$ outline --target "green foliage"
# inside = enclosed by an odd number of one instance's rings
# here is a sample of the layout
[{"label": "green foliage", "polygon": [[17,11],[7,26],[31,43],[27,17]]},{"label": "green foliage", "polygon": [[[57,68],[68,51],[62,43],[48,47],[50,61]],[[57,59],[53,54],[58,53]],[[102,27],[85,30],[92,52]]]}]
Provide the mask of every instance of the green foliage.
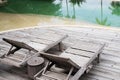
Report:
[{"label": "green foliage", "polygon": [[77,5],[79,6],[84,2],[86,1],[84,0],[70,0],[70,2],[74,5],[78,4]]},{"label": "green foliage", "polygon": [[100,19],[96,18],[96,22],[101,25],[103,25],[110,26],[111,24],[112,23],[107,23],[107,17],[104,19],[98,20]]},{"label": "green foliage", "polygon": [[120,1],[112,1],[111,5],[112,6],[108,8],[111,10],[112,10],[112,14],[119,16],[120,16]]},{"label": "green foliage", "polygon": [[61,7],[61,5],[60,4],[56,4],[52,3],[55,1],[53,0],[9,0],[8,4],[6,6],[0,7],[0,12],[16,13],[24,13],[22,14],[29,13],[37,14],[52,15],[59,15],[60,14],[59,10]]}]

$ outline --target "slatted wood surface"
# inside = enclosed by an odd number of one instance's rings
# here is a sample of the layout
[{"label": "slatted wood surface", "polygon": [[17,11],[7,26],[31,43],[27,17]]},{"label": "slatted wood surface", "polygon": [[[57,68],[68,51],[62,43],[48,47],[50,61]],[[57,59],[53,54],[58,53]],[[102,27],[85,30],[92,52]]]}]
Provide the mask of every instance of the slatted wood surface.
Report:
[{"label": "slatted wood surface", "polygon": [[72,45],[71,48],[78,50],[76,49],[80,50],[78,49],[88,52],[97,53],[100,49],[102,46],[101,44],[97,44],[90,42],[88,42],[78,41]]},{"label": "slatted wood surface", "polygon": [[90,58],[91,57],[95,54],[90,52],[89,52],[76,49],[68,48],[70,49],[68,49],[64,52],[71,54],[77,55]]},{"label": "slatted wood surface", "polygon": [[[16,39],[26,41],[26,42],[31,40],[36,41],[39,39],[37,36],[42,33],[49,29],[49,32],[54,33],[61,33],[68,34],[69,37],[63,41],[63,44],[67,45],[65,46],[69,46],[71,45],[79,40],[83,41],[87,41],[90,42],[90,41],[94,42],[99,41],[100,43],[105,42],[106,42],[106,45],[102,53],[101,58],[101,63],[100,63],[93,68],[87,75],[83,75],[80,79],[81,80],[119,80],[120,78],[120,32],[118,31],[108,30],[104,29],[88,28],[78,27],[80,28],[74,28],[68,27],[70,28],[64,27],[61,27],[57,28],[37,28],[26,30],[22,30],[10,32],[4,33],[0,33],[0,53],[1,55],[5,53],[6,53],[9,48],[10,45],[6,43],[1,40],[3,37],[7,37]],[[22,76],[28,74],[22,70],[21,69],[6,65],[3,65],[1,62],[0,67],[0,77],[1,77],[8,80],[30,80],[28,77]],[[32,39],[34,36],[35,40]]]},{"label": "slatted wood surface", "polygon": [[87,67],[91,62],[97,58],[98,54],[100,54],[103,49],[104,45],[104,44],[97,43],[97,44],[92,42],[88,42],[78,41],[76,43],[72,43],[74,44],[69,47],[71,48],[69,48],[64,52],[59,55],[66,58],[69,58],[75,63],[79,65],[79,67],[87,68]]},{"label": "slatted wood surface", "polygon": [[[9,39],[10,38],[12,39],[10,40],[19,41],[25,43],[36,50],[39,51],[43,52],[46,51],[54,46],[55,46],[59,43],[65,38],[67,37],[67,35],[63,35],[58,33],[54,33],[53,31],[53,33],[48,30],[46,30],[46,31],[42,33],[37,36],[35,36],[39,38],[39,40],[38,38],[36,43],[36,38],[33,36],[28,35],[27,36],[26,35],[21,34],[24,35],[22,36],[20,34],[20,39],[19,39],[18,35],[19,36],[18,34],[17,38],[15,35],[11,35],[12,36],[7,39]],[[35,54],[35,53],[31,55],[29,54],[23,55],[25,54],[19,54],[19,57],[17,53],[14,54],[16,55],[11,55],[1,59],[2,62],[8,63],[12,65],[12,62],[14,66],[21,67],[21,65],[25,65],[28,59],[37,54]],[[30,40],[27,38],[25,38],[28,36],[30,37],[31,37]],[[11,37],[13,36],[14,38],[13,40]],[[24,38],[21,38],[21,37],[25,36]],[[6,35],[10,35],[11,34],[8,34]],[[28,52],[27,52],[25,53],[30,53]]]}]

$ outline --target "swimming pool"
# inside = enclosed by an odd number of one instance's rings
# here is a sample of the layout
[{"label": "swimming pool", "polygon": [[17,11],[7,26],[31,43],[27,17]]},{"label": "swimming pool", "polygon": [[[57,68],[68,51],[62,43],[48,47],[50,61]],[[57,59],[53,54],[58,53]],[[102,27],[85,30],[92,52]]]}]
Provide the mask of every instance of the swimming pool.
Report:
[{"label": "swimming pool", "polygon": [[5,5],[0,7],[0,12],[16,13],[27,14],[41,14],[45,15],[58,16],[73,19],[77,21],[84,21],[97,24],[108,26],[116,27],[120,27],[120,1],[103,0],[8,0],[8,4]]}]

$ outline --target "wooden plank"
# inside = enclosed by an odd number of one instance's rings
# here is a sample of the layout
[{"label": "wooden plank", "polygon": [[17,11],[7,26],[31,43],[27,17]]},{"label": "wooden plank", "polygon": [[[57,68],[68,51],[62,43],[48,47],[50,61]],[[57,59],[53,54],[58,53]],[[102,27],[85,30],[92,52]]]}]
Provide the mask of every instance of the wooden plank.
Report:
[{"label": "wooden plank", "polygon": [[34,51],[37,52],[37,50],[36,50],[30,46],[23,42],[20,42],[18,41],[5,38],[2,39],[13,46],[15,46],[15,47],[20,49],[21,48],[26,49],[30,51]]},{"label": "wooden plank", "polygon": [[[56,32],[50,31],[50,30],[45,31],[45,32],[41,30],[42,32],[39,31],[39,33],[38,33],[34,31],[34,32],[32,32],[32,34],[28,34],[33,36],[37,38],[40,38],[40,39],[51,40],[51,41],[55,41],[61,38],[61,37],[64,37],[65,35],[59,34],[59,33],[55,33]],[[25,32],[27,35],[28,33]],[[53,39],[54,36],[54,39]],[[35,33],[34,32],[35,32]]]},{"label": "wooden plank", "polygon": [[99,51],[99,49],[103,46],[101,44],[97,44],[90,42],[81,42],[83,41],[79,42],[81,41],[77,42],[70,47],[73,48],[82,50],[95,53]]},{"label": "wooden plank", "polygon": [[[92,48],[92,51],[91,48],[89,50],[90,53],[91,51],[95,53],[94,55],[92,55],[87,62],[85,62],[83,66],[81,66],[81,67],[78,71],[72,78],[71,80],[78,80],[80,77],[84,72],[87,69],[87,67],[98,55],[101,51],[103,49],[104,45],[100,46],[100,44],[99,44],[99,49],[97,51],[93,51],[94,50],[94,48]],[[86,46],[88,50],[88,47],[87,46],[91,44],[93,45],[93,43],[89,43],[87,45],[84,43],[84,46],[82,46],[82,50],[86,51],[85,49],[86,49]],[[79,50],[81,50],[81,44],[80,44],[80,49]],[[97,48],[98,46],[94,45],[94,47],[96,46]],[[77,49],[74,47],[74,49]],[[97,44],[98,45],[98,44]],[[72,46],[73,47],[73,46]],[[93,47],[93,46],[92,47]],[[96,48],[95,48],[96,49]],[[80,56],[79,56],[80,57]],[[76,61],[77,61],[77,60]]]},{"label": "wooden plank", "polygon": [[109,49],[104,49],[103,52],[103,54],[110,55],[116,57],[120,57],[120,51],[113,50]]},{"label": "wooden plank", "polygon": [[65,37],[65,35],[61,36],[63,35],[53,34],[43,35],[45,34],[41,35],[39,35],[38,38],[43,39],[49,40],[52,41],[56,41],[62,39],[66,38]]},{"label": "wooden plank", "polygon": [[[60,80],[61,79],[61,80],[64,80],[66,78],[67,74],[64,74],[64,73],[55,73],[55,72],[52,72],[52,71],[50,72],[50,71],[48,71],[46,73],[48,76],[50,76],[50,77],[42,76],[38,80],[54,80],[53,78],[55,78],[55,80]],[[50,78],[50,77],[53,77],[53,78]]]},{"label": "wooden plank", "polygon": [[91,74],[98,75],[102,77],[104,77],[114,80],[119,80],[120,78],[119,74],[117,74],[113,72],[108,71],[103,69],[104,70],[100,69],[102,70],[97,69],[99,70],[93,69],[90,71]]},{"label": "wooden plank", "polygon": [[38,35],[36,36],[46,33],[55,33],[55,31],[52,31],[47,28],[46,29],[44,28],[45,29],[41,28],[42,29],[38,28],[33,28],[35,29],[31,29],[27,30],[29,29],[21,30],[20,31],[20,32],[31,35]]},{"label": "wooden plank", "polygon": [[102,54],[101,56],[101,60],[102,60],[106,61],[104,60],[111,61],[117,63],[119,63],[120,65],[120,58],[119,57],[111,56],[113,55]]},{"label": "wooden plank", "polygon": [[[101,63],[96,66],[98,67],[98,65],[101,69],[101,66],[107,67],[103,69],[106,71],[109,71],[107,70],[108,66],[110,69],[108,70],[111,70],[115,72],[120,72],[120,68],[119,55],[120,57],[119,52],[120,51],[119,44],[119,40],[116,40],[120,38],[115,38],[113,43],[111,40],[112,39],[114,38],[114,34],[111,34],[115,32],[116,33],[120,33],[120,32],[113,31],[113,32],[110,31],[109,33],[108,29],[107,31],[102,29],[98,30],[100,29],[83,28],[78,29],[80,28],[75,29],[78,31],[74,31],[71,29],[68,30],[67,28],[65,29],[60,30],[61,28],[57,29],[59,28],[52,28],[57,32],[58,30],[58,32],[60,31],[62,33],[68,34],[70,37],[64,40],[63,43],[65,43],[72,44],[72,43],[77,41],[80,40],[85,41],[83,40],[87,41],[92,40],[107,42],[109,44],[106,48],[110,49],[106,51],[102,51],[105,53],[101,56]],[[26,33],[28,33],[29,33],[30,37],[27,37],[26,41],[28,40],[37,39],[41,39],[36,37],[41,34],[40,32],[45,29],[38,28],[40,29],[36,28],[38,29],[33,30],[35,29],[30,29],[32,32],[29,31],[29,29],[24,30],[22,30],[26,32],[25,34],[24,32],[20,32],[24,34],[22,35],[18,33],[15,35],[16,34],[14,33],[9,35],[9,37],[13,38],[16,38],[17,40],[17,36],[21,39],[23,39],[22,41],[26,40],[25,39],[24,37],[28,36],[27,35]],[[112,78],[105,77],[107,76],[105,74],[103,77],[103,73],[101,77],[101,73],[96,74],[95,73],[93,74],[91,73],[82,77],[85,77],[82,79],[80,77],[80,80],[108,80],[112,80]],[[20,80],[20,79],[22,77],[15,77],[17,76],[13,74],[15,72],[11,73],[8,74],[12,74],[10,75],[7,75],[6,71],[2,72],[0,72],[1,74],[2,75],[6,77],[10,80],[14,80],[18,79]],[[2,43],[0,39],[0,45],[1,45],[4,44],[6,45],[2,47],[0,46],[0,47],[2,50],[6,50],[6,51],[2,51],[4,52],[6,52],[8,48],[9,48],[8,44]],[[1,38],[5,37],[5,35],[0,35]],[[34,34],[32,33],[37,34],[36,36],[32,35]],[[13,71],[17,71],[13,68],[12,67]],[[114,80],[116,76],[113,76]],[[100,69],[99,71],[99,72],[103,70]],[[10,68],[9,67],[8,71],[9,72],[9,69],[12,69]],[[115,51],[110,51],[110,50],[114,50]],[[104,37],[103,35],[104,33],[105,35]],[[116,80],[120,80],[118,79],[120,78],[116,79]],[[44,32],[45,31],[41,32],[44,33]],[[2,53],[2,52],[1,50],[0,52]],[[108,74],[110,73],[105,73]],[[25,79],[21,79],[22,80],[23,80]],[[10,33],[12,33],[11,31]],[[110,33],[110,35],[108,34]],[[99,36],[100,34],[100,38]],[[16,37],[13,37],[15,36],[16,36]],[[21,37],[23,36],[23,38]],[[101,37],[103,36],[103,38]],[[1,69],[1,65],[0,67]],[[96,68],[98,69],[99,69],[99,68]],[[113,37],[110,37],[111,36]],[[118,42],[115,42],[116,41]],[[16,78],[13,78],[14,77]],[[87,79],[86,78],[87,76]]]},{"label": "wooden plank", "polygon": [[64,57],[51,54],[44,53],[40,53],[42,57],[43,57],[52,62],[61,66],[67,67],[66,66],[70,68],[73,66],[74,67],[78,69],[81,67],[69,58]]},{"label": "wooden plank", "polygon": [[5,71],[1,70],[0,69],[0,74],[1,72],[0,76],[5,78],[7,80],[30,80],[30,79],[22,76],[20,76],[24,74],[25,73],[19,74],[15,74],[17,73],[12,72],[12,70],[7,70],[9,71],[3,70]]},{"label": "wooden plank", "polygon": [[[45,33],[38,36],[34,37],[34,35],[29,35],[28,33],[27,37],[23,37],[16,34],[15,35],[12,33],[13,34],[12,37],[13,35],[12,39],[13,38],[17,41],[18,40],[19,41],[19,39],[15,37],[19,37],[21,41],[22,40],[24,40],[19,42],[24,42],[25,43],[29,45],[27,46],[30,46],[34,49],[38,51],[43,51],[41,52],[47,51],[47,50],[61,42],[66,36],[65,35],[50,33]],[[4,59],[6,60],[2,59],[2,61],[8,62],[7,61],[15,66],[20,67],[20,65],[25,64],[23,63],[27,63],[26,62],[30,57],[26,59],[25,60],[24,62],[22,61],[24,57],[19,57],[21,56],[12,55],[14,56],[9,56]],[[31,39],[32,36],[34,40],[35,39],[37,38],[38,39],[43,39],[41,40],[40,41],[39,43],[35,41],[30,41]],[[14,46],[16,46],[20,47],[17,45],[21,45],[20,44],[16,45],[14,43]],[[8,36],[11,38],[9,34],[8,32],[7,35]],[[43,38],[38,38],[41,36]],[[44,43],[47,41],[49,43]],[[39,55],[37,55],[35,53],[34,57],[35,55],[37,56]],[[22,34],[24,36],[21,32],[20,34]],[[28,40],[27,38],[28,36]],[[6,40],[5,38],[4,40]],[[9,60],[10,58],[10,62]],[[18,63],[19,62],[21,63]]]},{"label": "wooden plank", "polygon": [[22,54],[15,53],[14,55],[12,54],[6,57],[8,58],[17,60],[22,62],[25,57],[25,56],[26,55]]},{"label": "wooden plank", "polygon": [[[82,38],[85,38],[85,37],[89,39],[97,39],[98,40],[110,41],[115,38],[116,35],[116,32],[111,33],[111,32],[108,31],[107,33],[106,31],[102,31],[101,29],[100,31],[105,32],[103,33],[104,35],[102,35],[102,33],[99,34],[99,31],[98,32],[96,31],[96,29],[95,30],[87,31],[84,29],[83,31],[82,30],[80,32],[79,27],[77,31],[74,28],[73,30],[66,29],[64,30],[64,29],[63,30],[54,29],[59,31],[61,31],[61,34],[62,32],[67,34],[69,34],[70,37],[71,35],[74,36],[74,38],[78,37],[78,38],[81,38],[81,36],[80,35],[84,35],[84,36],[82,36]],[[85,30],[86,32],[84,32]],[[97,34],[95,32],[97,32]],[[112,38],[111,36],[113,36]],[[110,38],[108,38],[109,36]],[[70,33],[70,32],[72,32]],[[104,35],[106,35],[104,36]],[[109,34],[110,34],[110,35]],[[104,38],[103,38],[104,37]]]},{"label": "wooden plank", "polygon": [[[93,68],[95,69],[95,68],[100,70],[101,71],[104,70],[109,71],[112,73],[112,72],[116,74],[120,74],[120,69],[118,68],[113,67],[111,66],[107,66],[110,64],[103,65],[105,64],[99,64],[101,65],[97,65]],[[101,70],[101,69],[102,69],[102,70]]]},{"label": "wooden plank", "polygon": [[113,80],[110,78],[102,77],[102,76],[89,73],[85,76],[84,76],[82,80],[86,80],[87,77],[87,80]]},{"label": "wooden plank", "polygon": [[33,42],[26,42],[26,44],[27,44],[35,49],[39,51],[42,51],[46,49],[46,47],[47,49],[49,45],[42,44]]},{"label": "wooden plank", "polygon": [[94,53],[88,52],[76,49],[68,48],[68,49],[64,51],[67,53],[71,53],[72,54],[81,56],[90,58],[91,57],[96,53]]},{"label": "wooden plank", "polygon": [[[6,36],[2,38],[7,38],[13,40],[26,43],[26,42],[30,42],[29,37],[28,39],[26,38],[22,38],[9,36]],[[5,42],[5,44],[6,44],[6,43]]]},{"label": "wooden plank", "polygon": [[72,54],[70,54],[63,52],[60,56],[60,57],[69,58],[70,59],[75,63],[81,67],[85,66],[86,64],[86,62],[87,64],[90,59],[90,58],[80,56]]},{"label": "wooden plank", "polygon": [[38,39],[32,39],[29,41],[37,43],[44,44],[48,45],[54,43],[54,41],[52,41],[44,39],[40,39],[36,38]]},{"label": "wooden plank", "polygon": [[4,56],[7,52],[3,50],[0,50],[0,57],[3,57],[3,54]]},{"label": "wooden plank", "polygon": [[8,79],[1,77],[0,76],[0,80],[8,80]]},{"label": "wooden plank", "polygon": [[20,67],[20,63],[22,62],[14,59],[8,58],[4,58],[6,59],[0,59],[1,62],[5,64],[12,65],[19,67]]},{"label": "wooden plank", "polygon": [[18,62],[22,62],[23,60],[15,57],[13,56],[14,57],[9,56],[9,57],[6,58],[9,59],[10,62],[12,60]]},{"label": "wooden plank", "polygon": [[82,74],[83,76],[84,71],[85,73],[86,68],[85,67],[81,67],[70,80],[78,80],[79,79]]}]

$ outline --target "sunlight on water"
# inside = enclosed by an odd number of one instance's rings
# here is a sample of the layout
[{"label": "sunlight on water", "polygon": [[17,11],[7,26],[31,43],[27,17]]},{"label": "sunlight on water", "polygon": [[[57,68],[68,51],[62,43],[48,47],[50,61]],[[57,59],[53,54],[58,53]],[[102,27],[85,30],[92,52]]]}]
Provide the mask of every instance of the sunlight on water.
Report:
[{"label": "sunlight on water", "polygon": [[[39,26],[52,25],[56,25],[56,27],[60,25],[81,25],[82,23],[82,27],[84,25],[86,25],[86,22],[81,22],[83,21],[78,22],[80,21],[76,21],[69,19],[63,18],[51,16],[41,15],[26,14],[18,14],[4,13],[0,13],[0,31],[8,30],[13,29],[21,28],[30,27]],[[88,22],[87,25],[88,24],[89,24]]]},{"label": "sunlight on water", "polygon": [[[78,23],[78,24],[83,22],[96,24],[103,25],[109,27],[120,27],[120,1],[104,0],[8,0],[8,3],[2,6],[0,6],[0,30],[12,29],[20,27],[29,27],[44,24],[69,24],[73,23],[74,24]],[[71,21],[70,23],[71,19],[73,19],[72,22]],[[57,18],[60,17],[62,18]],[[66,19],[67,18],[69,19]]]}]

